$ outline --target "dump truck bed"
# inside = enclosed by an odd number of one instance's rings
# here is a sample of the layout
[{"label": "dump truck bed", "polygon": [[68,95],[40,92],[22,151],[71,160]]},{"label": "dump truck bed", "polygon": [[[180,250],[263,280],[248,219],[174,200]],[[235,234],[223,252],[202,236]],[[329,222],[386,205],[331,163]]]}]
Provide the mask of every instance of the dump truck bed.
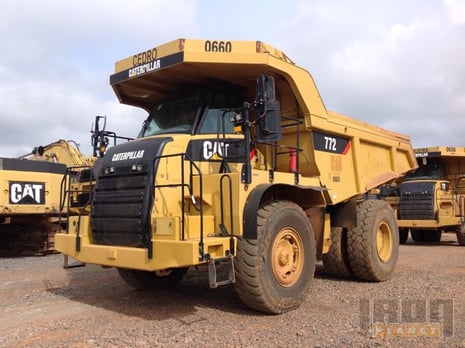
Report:
[{"label": "dump truck bed", "polygon": [[318,165],[319,172],[327,174],[319,176],[322,183],[328,190],[328,200],[334,204],[345,200],[357,194],[361,194],[382,185],[393,181],[399,177],[418,167],[411,145],[410,137],[394,132],[332,112],[328,112],[327,120],[318,122],[325,124],[325,130],[320,132],[319,128],[313,127],[313,144],[315,151],[315,161]]},{"label": "dump truck bed", "polygon": [[[291,127],[283,130],[283,138],[278,144],[284,146],[295,143],[295,136],[299,133],[299,145],[300,175],[319,178],[322,186],[327,188],[327,204],[335,204],[388,182],[392,181],[417,167],[409,137],[371,125],[331,111],[327,111],[312,77],[307,71],[297,66],[283,52],[261,41],[223,41],[179,39],[121,60],[115,64],[115,73],[110,78],[110,82],[120,102],[150,110],[157,103],[169,96],[184,90],[230,88],[243,91],[245,98],[253,101],[255,97],[257,76],[261,74],[273,76],[276,84],[276,97],[280,102],[282,115],[300,121],[303,125],[298,129]],[[281,156],[276,162],[278,171],[288,171],[288,158]],[[266,155],[266,166],[271,167],[271,158]]]}]

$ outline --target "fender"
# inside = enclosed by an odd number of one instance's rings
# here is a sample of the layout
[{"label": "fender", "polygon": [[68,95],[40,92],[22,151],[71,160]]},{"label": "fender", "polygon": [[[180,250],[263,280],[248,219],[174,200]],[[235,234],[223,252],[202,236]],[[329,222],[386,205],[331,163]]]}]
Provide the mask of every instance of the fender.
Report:
[{"label": "fender", "polygon": [[246,239],[257,239],[257,213],[260,207],[260,203],[264,194],[273,184],[260,184],[250,193],[244,206],[243,219],[243,237]]},{"label": "fender", "polygon": [[259,185],[250,193],[244,206],[243,217],[243,238],[253,240],[257,238],[257,213],[260,208],[260,204],[263,200],[264,195],[268,195],[268,198],[272,198],[276,200],[280,199],[292,201],[300,205],[304,210],[308,208],[320,206],[325,203],[323,193],[327,189],[322,187],[279,184],[263,184]]}]

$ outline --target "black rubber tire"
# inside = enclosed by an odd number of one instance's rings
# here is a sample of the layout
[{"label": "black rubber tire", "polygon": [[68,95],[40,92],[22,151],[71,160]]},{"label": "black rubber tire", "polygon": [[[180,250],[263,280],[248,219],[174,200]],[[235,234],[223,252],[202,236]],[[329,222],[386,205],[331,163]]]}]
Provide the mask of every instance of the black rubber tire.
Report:
[{"label": "black rubber tire", "polygon": [[325,271],[328,275],[340,278],[352,278],[353,274],[351,270],[347,254],[347,230],[343,228],[337,227],[339,228],[332,228],[330,236],[331,240],[331,244],[328,253],[322,254],[322,259]]},{"label": "black rubber tire", "polygon": [[433,243],[439,243],[441,239],[442,233],[442,231],[440,230],[427,230],[429,231],[425,231],[424,238],[426,242]]},{"label": "black rubber tire", "polygon": [[465,223],[464,223],[457,229],[456,233],[457,239],[457,243],[458,241],[459,246],[465,246]]},{"label": "black rubber tire", "polygon": [[411,234],[412,238],[415,242],[425,242],[426,240],[425,235],[425,231],[423,230],[411,230]]},{"label": "black rubber tire", "polygon": [[[285,201],[274,201],[263,206],[257,213],[257,239],[238,238],[237,252],[235,263],[236,278],[235,289],[244,304],[253,309],[272,314],[280,314],[296,308],[302,303],[306,296],[315,272],[316,256],[315,240],[311,225],[304,211],[296,203]],[[283,277],[278,268],[282,262],[284,271],[295,259],[296,267],[291,271],[285,272]],[[282,252],[284,245],[289,247],[290,253]],[[292,281],[285,285],[287,275]]]},{"label": "black rubber tire", "polygon": [[160,272],[154,272],[120,268],[118,268],[118,271],[123,280],[129,285],[138,290],[149,290],[168,289],[173,287],[181,281],[189,268],[176,268]]},{"label": "black rubber tire", "polygon": [[408,240],[409,230],[408,228],[399,228],[399,244],[406,244],[407,240]]},{"label": "black rubber tire", "polygon": [[456,232],[457,240],[458,244],[461,246],[465,246],[465,234],[461,232]]},{"label": "black rubber tire", "polygon": [[[357,226],[348,231],[347,240],[347,251],[350,264],[354,276],[360,280],[377,282],[386,280],[391,278],[393,272],[398,258],[399,240],[399,234],[395,216],[391,207],[387,202],[380,200],[366,200],[360,204],[357,210]],[[378,245],[381,238],[382,242]]]}]

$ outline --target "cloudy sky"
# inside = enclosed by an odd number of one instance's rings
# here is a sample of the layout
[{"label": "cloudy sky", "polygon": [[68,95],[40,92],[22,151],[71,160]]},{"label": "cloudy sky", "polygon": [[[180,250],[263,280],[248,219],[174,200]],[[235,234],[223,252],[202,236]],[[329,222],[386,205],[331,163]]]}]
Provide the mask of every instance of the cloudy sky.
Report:
[{"label": "cloudy sky", "polygon": [[125,136],[136,136],[146,112],[119,103],[109,84],[109,75],[113,73],[115,61],[177,38],[232,40],[261,40],[281,49],[295,62],[313,75],[327,108],[379,126],[410,135],[414,147],[442,145],[465,146],[465,0],[393,0],[389,1],[351,0],[222,1],[214,0],[133,0],[129,1],[95,0],[1,0],[0,8],[0,157],[14,157],[27,153],[35,146],[48,144],[59,139],[73,140],[80,144],[82,153],[91,154],[90,129],[95,115],[107,115],[107,129]]}]

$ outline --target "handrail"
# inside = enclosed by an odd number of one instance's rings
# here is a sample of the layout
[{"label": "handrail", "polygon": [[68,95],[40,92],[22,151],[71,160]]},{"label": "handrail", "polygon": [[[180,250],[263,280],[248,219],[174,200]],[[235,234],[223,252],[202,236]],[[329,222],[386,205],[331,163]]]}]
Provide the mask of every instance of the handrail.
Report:
[{"label": "handrail", "polygon": [[[78,207],[78,219],[76,227],[76,251],[80,251],[80,229],[81,217],[91,203],[94,184],[94,177],[92,167],[87,165],[80,165],[67,168],[60,184],[60,202],[59,223],[62,224],[62,213],[66,205],[66,233],[69,234],[69,220],[71,213],[73,195],[88,194],[87,200],[82,206]],[[81,173],[85,169],[89,169],[90,174],[88,182],[90,187],[86,190],[82,189],[72,189],[72,183],[77,183],[70,178],[77,173]]]},{"label": "handrail", "polygon": [[[154,158],[154,162],[163,158],[167,158],[180,157],[181,165],[181,182],[172,184],[156,184],[154,181],[154,189],[165,187],[182,187],[181,194],[181,240],[185,240],[185,204],[184,200],[185,194],[185,189],[187,188],[194,208],[199,212],[200,218],[200,230],[199,253],[200,262],[204,260],[204,236],[203,213],[203,179],[201,171],[194,161],[189,158],[186,153],[177,153],[175,154],[159,155]],[[193,176],[199,176],[200,187],[199,188],[200,202],[196,202],[193,192]],[[185,171],[184,162],[189,161],[189,183],[185,183]]]},{"label": "handrail", "polygon": [[233,215],[233,204],[232,193],[233,195],[232,186],[232,182],[231,177],[227,174],[223,174],[220,179],[220,194],[221,216],[220,227],[227,235],[227,231],[224,225],[224,196],[223,194],[224,190],[223,181],[227,178],[229,185],[229,205],[230,227],[230,234],[229,232],[230,240],[230,253],[234,256],[234,238]]}]

